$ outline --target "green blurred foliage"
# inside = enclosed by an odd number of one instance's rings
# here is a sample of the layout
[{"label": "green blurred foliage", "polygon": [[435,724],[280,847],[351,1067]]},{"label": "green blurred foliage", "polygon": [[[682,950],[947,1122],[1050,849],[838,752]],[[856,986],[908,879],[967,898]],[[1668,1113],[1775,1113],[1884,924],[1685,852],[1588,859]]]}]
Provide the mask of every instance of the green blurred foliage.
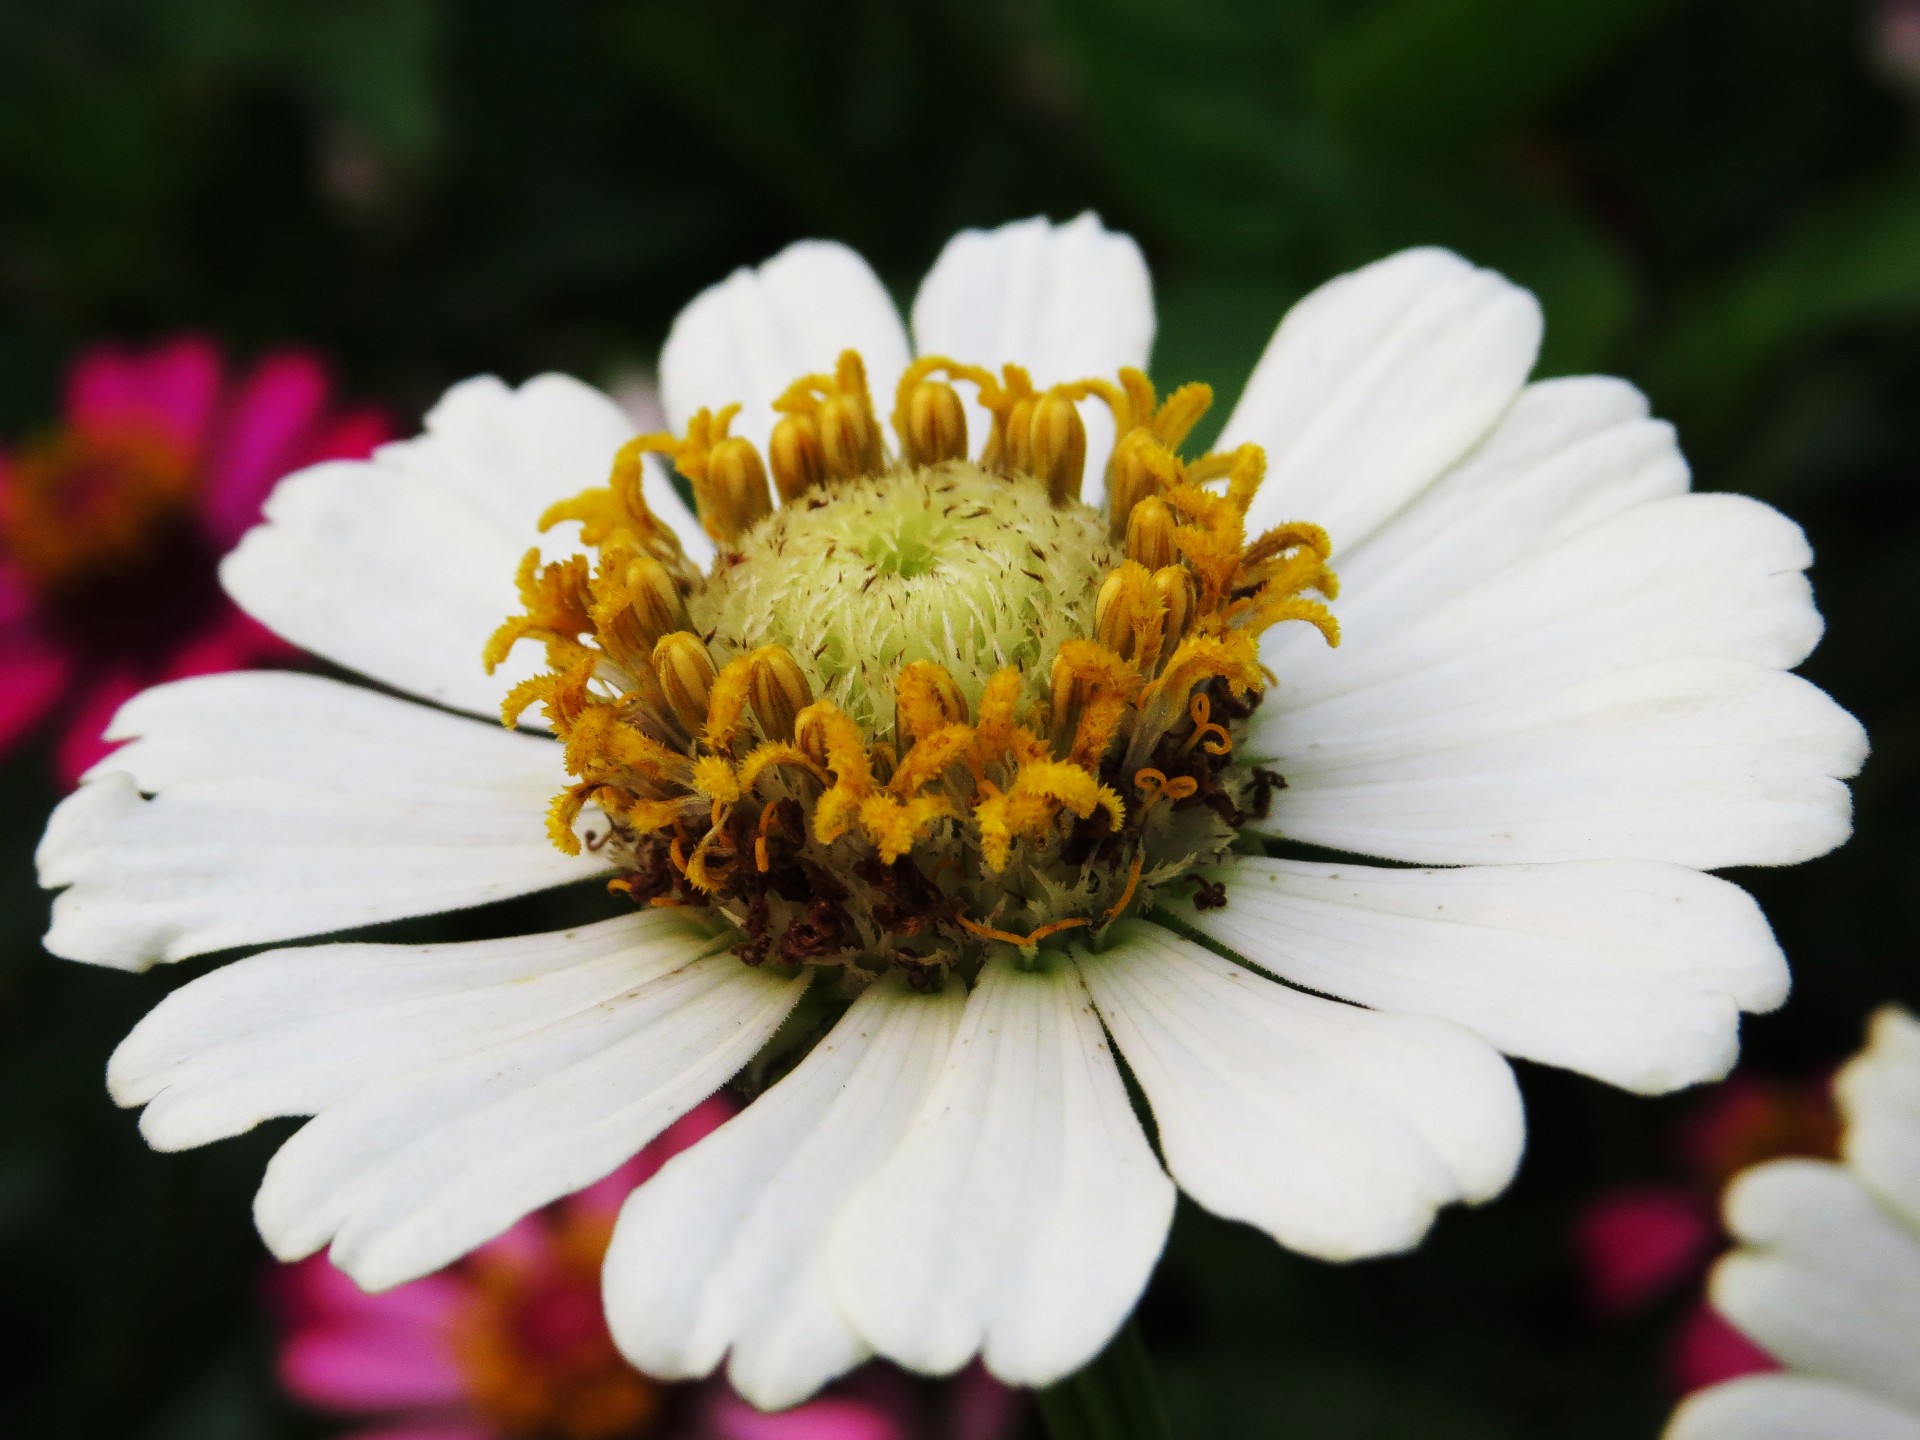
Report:
[{"label": "green blurred foliage", "polygon": [[[1831,634],[1807,672],[1868,721],[1877,751],[1857,789],[1859,834],[1845,852],[1799,870],[1744,876],[1766,903],[1799,976],[1787,1010],[1749,1025],[1749,1052],[1762,1067],[1805,1074],[1851,1050],[1873,1004],[1920,997],[1920,827],[1920,489],[1920,164],[1913,108],[1871,61],[1872,9],[1832,0],[958,0],[684,4],[490,0],[0,0],[0,436],[15,437],[51,416],[62,362],[88,340],[200,327],[244,350],[298,340],[330,350],[355,389],[413,414],[463,374],[561,367],[599,378],[651,355],[677,307],[703,284],[804,234],[836,235],[865,249],[902,298],[955,227],[1093,206],[1140,237],[1156,267],[1159,378],[1211,380],[1226,407],[1284,306],[1329,275],[1409,243],[1447,243],[1535,288],[1549,318],[1543,372],[1605,369],[1634,378],[1680,426],[1701,485],[1762,493],[1808,525]],[[1659,1354],[1673,1311],[1610,1329],[1584,1315],[1567,1264],[1566,1223],[1596,1188],[1667,1172],[1664,1129],[1687,1099],[1638,1100],[1556,1073],[1525,1069],[1533,1142],[1514,1191],[1485,1210],[1446,1216],[1417,1255],[1344,1269],[1311,1263],[1187,1209],[1143,1316],[1186,1440],[1580,1440],[1655,1434],[1669,1401]],[[149,1154],[99,1084],[112,1043],[183,974],[130,977],[50,961],[36,946],[46,907],[30,882],[29,849],[53,796],[36,752],[7,764],[0,838],[0,1434],[107,1440],[212,1440],[327,1434],[273,1396],[247,1200],[273,1136],[173,1157]]]}]

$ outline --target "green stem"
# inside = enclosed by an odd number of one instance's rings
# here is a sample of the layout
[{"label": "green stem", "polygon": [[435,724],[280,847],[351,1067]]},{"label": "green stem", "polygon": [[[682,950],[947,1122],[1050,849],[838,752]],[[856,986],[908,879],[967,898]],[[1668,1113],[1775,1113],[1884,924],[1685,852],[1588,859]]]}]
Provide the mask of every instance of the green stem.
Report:
[{"label": "green stem", "polygon": [[1172,1440],[1172,1431],[1160,1397],[1147,1352],[1134,1319],[1130,1317],[1104,1351],[1074,1375],[1038,1392],[1039,1404],[1052,1440]]}]

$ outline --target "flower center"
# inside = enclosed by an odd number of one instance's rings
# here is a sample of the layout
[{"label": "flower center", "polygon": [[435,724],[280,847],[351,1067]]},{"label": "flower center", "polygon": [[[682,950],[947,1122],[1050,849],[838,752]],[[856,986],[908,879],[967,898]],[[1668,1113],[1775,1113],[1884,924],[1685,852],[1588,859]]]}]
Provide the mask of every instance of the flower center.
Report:
[{"label": "flower center", "polygon": [[972,707],[994,673],[1011,665],[1030,678],[1041,676],[1039,662],[1091,627],[1097,584],[1118,561],[1101,516],[1083,504],[1053,505],[1045,488],[1026,478],[1009,481],[961,460],[934,467],[899,467],[784,506],[740,537],[733,559],[687,598],[692,630],[706,637],[717,663],[771,644],[790,652],[814,695],[826,696],[870,737],[893,727],[894,680],[905,665],[922,662],[944,667]]},{"label": "flower center", "polygon": [[539,1239],[538,1253],[521,1253],[509,1248],[480,1251],[466,1262],[462,1275],[472,1286],[472,1299],[456,1323],[452,1338],[454,1354],[466,1376],[471,1405],[505,1436],[537,1440],[626,1440],[649,1432],[663,1407],[660,1388],[630,1367],[617,1352],[606,1325],[600,1295],[600,1263],[610,1231],[605,1223],[565,1217]]},{"label": "flower center", "polygon": [[0,538],[8,554],[41,590],[63,592],[112,571],[141,567],[151,551],[173,531],[184,527],[197,481],[189,457],[168,438],[133,430],[94,435],[66,429],[20,453],[14,460],[0,513]]},{"label": "flower center", "polygon": [[[726,431],[736,408],[693,416],[685,436],[640,436],[618,455],[609,484],[551,508],[542,525],[575,519],[592,554],[545,565],[530,551],[518,577],[525,612],[506,621],[487,648],[490,669],[523,639],[544,643],[549,668],[513,689],[502,709],[509,725],[538,703],[563,742],[573,783],[555,800],[548,828],[562,850],[596,849],[620,867],[612,888],[641,903],[706,907],[736,926],[746,961],[834,966],[853,987],[894,966],[929,982],[951,970],[969,979],[994,944],[1031,949],[1069,931],[1097,932],[1220,855],[1277,778],[1237,763],[1236,744],[1265,687],[1257,639],[1279,621],[1305,621],[1338,643],[1332,615],[1305,591],[1335,594],[1322,530],[1288,523],[1249,540],[1243,520],[1266,466],[1258,446],[1183,461],[1177,447],[1211,401],[1205,386],[1185,386],[1161,403],[1139,371],[1037,391],[1015,365],[994,374],[934,357],[910,366],[895,398],[899,457],[887,454],[858,356],[848,352],[832,375],[805,376],[783,395],[767,458]],[[643,454],[666,453],[688,480],[721,553],[710,576],[699,575],[641,497]],[[1101,399],[1117,419],[1105,517],[1078,501],[1086,444],[1075,401]],[[993,426],[975,463],[954,381],[975,385]],[[773,510],[767,469],[786,503]]]}]

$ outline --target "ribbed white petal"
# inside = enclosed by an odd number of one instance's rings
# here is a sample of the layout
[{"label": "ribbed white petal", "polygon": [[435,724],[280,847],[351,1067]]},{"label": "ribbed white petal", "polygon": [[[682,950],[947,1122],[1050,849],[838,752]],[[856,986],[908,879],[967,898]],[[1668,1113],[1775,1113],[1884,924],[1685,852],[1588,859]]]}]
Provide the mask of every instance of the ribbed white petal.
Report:
[{"label": "ribbed white petal", "polygon": [[124,706],[107,734],[134,742],[103,761],[52,816],[37,855],[42,885],[68,888],[55,899],[47,948],[67,958],[131,968],[231,947],[310,935],[485,903],[574,881],[605,868],[599,861],[560,854],[544,835],[544,811],[565,780],[558,744],[337,682],[290,673],[253,672],[195,678],[151,689]]},{"label": "ribbed white petal", "polygon": [[1371,733],[1408,714],[1470,712],[1500,698],[1529,695],[1633,666],[1680,658],[1739,659],[1777,669],[1791,668],[1811,652],[1823,629],[1803,572],[1813,557],[1798,526],[1765,504],[1731,494],[1681,495],[1629,508],[1527,558],[1455,597],[1365,624],[1331,653],[1311,635],[1304,652],[1315,664],[1300,665],[1302,627],[1281,627],[1287,649],[1268,648],[1262,657],[1281,675],[1285,706],[1262,712],[1256,745],[1279,752],[1363,726]]},{"label": "ribbed white petal", "polygon": [[1537,352],[1541,331],[1540,309],[1530,294],[1442,249],[1408,250],[1326,283],[1291,309],[1270,341],[1222,433],[1218,449],[1253,441],[1265,447],[1270,467],[1247,521],[1252,534],[1286,520],[1310,520],[1328,528],[1338,562],[1487,434],[1521,389]]},{"label": "ribbed white petal", "polygon": [[1836,1093],[1846,1118],[1845,1149],[1847,1161],[1874,1192],[1920,1232],[1920,1022],[1891,1006],[1874,1016],[1868,1048],[1842,1070],[1836,1082]]},{"label": "ribbed white petal", "polygon": [[1461,694],[1447,710],[1422,712],[1412,691],[1384,684],[1340,709],[1341,729],[1324,709],[1310,721],[1286,715],[1285,679],[1268,702],[1276,714],[1248,742],[1252,754],[1268,756],[1288,781],[1259,828],[1299,841],[1417,863],[1531,863],[1615,857],[1661,860],[1701,868],[1798,863],[1841,844],[1851,830],[1851,805],[1843,778],[1856,773],[1867,751],[1859,723],[1810,683],[1752,661],[1700,657],[1637,665],[1529,690]]},{"label": "ribbed white petal", "polygon": [[1694,1393],[1679,1407],[1664,1433],[1663,1440],[1920,1440],[1920,1416],[1876,1399],[1844,1384],[1797,1374],[1763,1374],[1744,1377]]},{"label": "ribbed white petal", "polygon": [[[1348,685],[1350,672],[1389,655],[1405,659],[1409,631],[1469,592],[1483,591],[1515,567],[1538,566],[1539,556],[1630,509],[1687,493],[1689,473],[1669,425],[1648,418],[1645,397],[1622,381],[1584,376],[1528,385],[1486,440],[1392,521],[1339,560],[1341,646],[1334,652],[1303,626],[1279,626],[1263,637],[1263,661],[1284,677],[1288,695],[1317,696]],[[1606,552],[1602,568],[1626,567],[1643,583],[1650,575],[1666,585],[1695,571],[1692,556],[1664,572],[1650,563],[1652,553],[1669,554],[1672,543],[1660,528],[1643,522]],[[1632,599],[1617,586],[1605,598],[1615,606]],[[1785,568],[1804,569],[1804,556]],[[1791,544],[1806,550],[1795,530]]]},{"label": "ribbed white petal", "polygon": [[805,988],[805,976],[789,980],[742,965],[731,953],[691,959],[683,936],[633,952],[627,989],[616,998],[552,1018],[534,1029],[476,1040],[457,1058],[360,1089],[324,1109],[276,1153],[255,1202],[255,1219],[269,1246],[283,1259],[297,1259],[331,1242],[333,1262],[367,1289],[383,1289],[438,1269],[534,1209],[603,1177],[735,1073],[774,1032]]},{"label": "ribbed white petal", "polygon": [[[1010,361],[1025,367],[1038,387],[1093,377],[1111,379],[1122,366],[1146,368],[1156,326],[1150,276],[1138,246],[1130,236],[1106,230],[1091,211],[1059,226],[1039,216],[986,231],[965,230],[950,240],[922,284],[911,310],[915,350],[994,369]],[[1114,442],[1113,418],[1102,402],[1088,401],[1079,405],[1089,443],[1081,498],[1098,507],[1104,497],[1104,470]],[[988,417],[963,384],[972,453],[977,455],[987,433]]]},{"label": "ribbed white petal", "polygon": [[1100,955],[1075,954],[1081,975],[1152,1108],[1166,1162],[1179,1186],[1215,1213],[1254,1224],[1290,1248],[1331,1259],[1348,1259],[1409,1249],[1425,1234],[1438,1207],[1453,1200],[1485,1200],[1506,1186],[1518,1162],[1525,1132],[1519,1097],[1511,1072],[1492,1048],[1460,1026],[1429,1018],[1369,1011],[1285,988],[1155,925],[1129,921]]},{"label": "ribbed white petal", "polygon": [[[428,415],[421,438],[382,447],[370,461],[320,464],[284,480],[265,504],[266,523],[251,531],[221,566],[221,582],[243,609],[298,646],[406,692],[495,719],[505,689],[540,663],[538,646],[524,646],[493,676],[485,675],[480,658],[487,639],[506,617],[520,610],[513,577],[525,550],[539,542],[551,557],[573,551],[571,524],[542,539],[536,523],[549,504],[607,481],[614,452],[635,431],[612,400],[574,379],[547,374],[512,390],[489,376],[456,385]],[[679,534],[690,556],[704,565],[713,547],[661,473],[648,472],[646,500]]]},{"label": "ribbed white petal", "polygon": [[1920,1348],[1920,1238],[1884,1210],[1854,1175],[1837,1165],[1790,1159],[1762,1166],[1739,1176],[1726,1195],[1728,1227],[1747,1245],[1717,1265],[1710,1285],[1711,1302],[1739,1328],[1788,1365],[1845,1382],[1920,1414],[1920,1374],[1913,1361]]},{"label": "ribbed white petal", "polygon": [[795,381],[813,373],[831,373],[842,350],[859,350],[865,363],[875,408],[883,424],[892,413],[894,390],[908,360],[907,337],[892,301],[866,262],[848,247],[834,242],[802,240],[754,269],[741,269],[701,293],[678,315],[660,355],[660,389],[668,420],[679,431],[701,407],[716,411],[736,403],[742,407],[729,432],[752,441],[764,457],[777,416],[772,404]]},{"label": "ribbed white petal", "polygon": [[730,1348],[729,1379],[737,1391],[766,1410],[793,1405],[871,1353],[844,1321],[832,1297],[827,1270],[827,1234],[851,1190],[879,1166],[902,1136],[946,1058],[965,1001],[958,983],[935,995],[915,995],[896,973],[871,986],[797,1068],[701,1144],[677,1157],[626,1202],[604,1267],[608,1317],[615,1340],[629,1359],[646,1372],[668,1379],[704,1377]]},{"label": "ribbed white petal", "polygon": [[970,998],[948,1060],[919,1114],[886,1164],[854,1193],[832,1231],[830,1254],[835,1295],[854,1328],[877,1352],[919,1371],[948,1374],[978,1351],[993,1374],[1012,1384],[1045,1385],[1081,1366],[1101,1349],[1136,1303],[1164,1241],[1175,1193],[1142,1134],[1090,1003],[1067,965],[1031,973],[996,958],[986,965]]},{"label": "ribbed white petal", "polygon": [[1758,906],[1736,885],[1680,866],[1630,860],[1426,870],[1234,857],[1214,873],[1226,883],[1226,906],[1198,911],[1185,891],[1164,902],[1172,915],[1284,981],[1382,1010],[1438,1016],[1463,1024],[1508,1054],[1564,1066],[1640,1092],[1657,1093],[1725,1075],[1737,1056],[1740,1011],[1774,1009],[1788,991],[1787,965]]},{"label": "ribbed white petal", "polygon": [[174,1151],[240,1133],[270,1117],[314,1115],[352,1094],[532,1033],[552,1022],[619,999],[635,984],[636,958],[652,955],[666,965],[712,952],[712,932],[668,911],[650,910],[573,930],[480,942],[413,946],[382,944],[321,945],[268,952],[219,968],[173,992],[142,1020],[116,1050],[107,1070],[109,1090],[119,1105],[146,1105],[140,1128],[154,1148]]}]

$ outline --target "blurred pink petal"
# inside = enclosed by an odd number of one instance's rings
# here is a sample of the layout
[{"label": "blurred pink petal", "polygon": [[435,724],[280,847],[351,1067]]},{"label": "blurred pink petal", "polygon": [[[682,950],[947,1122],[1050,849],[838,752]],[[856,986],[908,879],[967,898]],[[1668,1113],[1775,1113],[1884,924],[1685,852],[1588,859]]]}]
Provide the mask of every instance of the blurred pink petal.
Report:
[{"label": "blurred pink petal", "polygon": [[905,1440],[908,1431],[900,1422],[871,1405],[843,1397],[825,1397],[787,1411],[770,1414],[761,1412],[730,1391],[716,1388],[703,1410],[700,1440]]},{"label": "blurred pink petal", "polygon": [[164,434],[191,455],[200,452],[220,391],[222,365],[217,349],[202,337],[182,337],[141,353],[108,346],[95,347],[82,355],[69,372],[66,400],[67,417],[79,430],[98,433],[135,427]]},{"label": "blurred pink petal", "polygon": [[443,1334],[403,1316],[370,1315],[353,1321],[327,1323],[296,1332],[282,1347],[277,1364],[283,1387],[298,1399],[317,1406],[348,1412],[373,1412],[456,1403],[465,1397],[467,1382]]},{"label": "blurred pink petal", "polygon": [[356,1430],[341,1436],[337,1440],[500,1440],[499,1431],[468,1421],[409,1421],[397,1424]]},{"label": "blurred pink petal", "polygon": [[584,1216],[602,1216],[611,1221],[630,1192],[658,1171],[670,1158],[700,1142],[741,1108],[728,1094],[713,1095],[678,1120],[638,1154],[604,1178],[563,1202],[575,1213]]},{"label": "blurred pink petal", "polygon": [[1772,1371],[1781,1368],[1775,1359],[1706,1304],[1698,1304],[1682,1322],[1669,1347],[1668,1361],[1671,1378],[1682,1395],[1748,1374]]},{"label": "blurred pink petal", "polygon": [[211,440],[201,504],[202,521],[217,550],[224,553],[259,517],[261,504],[275,482],[300,464],[299,444],[319,421],[332,385],[320,359],[303,351],[286,351],[267,356],[240,382]]},{"label": "blurred pink petal", "polygon": [[121,706],[143,687],[140,677],[126,667],[115,667],[81,681],[78,695],[55,749],[55,770],[62,783],[70,787],[77,784],[81,774],[117,747],[103,738],[103,733]]},{"label": "blurred pink petal", "polygon": [[976,1361],[949,1381],[948,1397],[951,1418],[946,1433],[950,1440],[1004,1440],[1018,1430],[1026,1403],[1024,1393],[999,1382]]},{"label": "blurred pink petal", "polygon": [[27,737],[45,717],[66,690],[75,668],[71,658],[47,641],[28,622],[0,620],[0,753],[10,749]]},{"label": "blurred pink petal", "polygon": [[1677,1186],[1623,1189],[1594,1201],[1575,1221],[1573,1236],[1577,1258],[1593,1308],[1603,1317],[1618,1318],[1641,1309],[1695,1276],[1713,1245],[1717,1231],[1714,1220],[1689,1189]]},{"label": "blurred pink petal", "polygon": [[321,1324],[387,1321],[424,1330],[445,1331],[466,1301],[468,1287],[448,1272],[437,1273],[378,1294],[368,1294],[321,1254],[275,1271],[279,1307],[292,1330]]},{"label": "blurred pink petal", "polygon": [[305,439],[293,460],[294,469],[328,460],[365,458],[377,447],[395,438],[395,427],[391,416],[376,407],[365,406],[340,410],[326,419],[316,432]]},{"label": "blurred pink petal", "polygon": [[224,602],[215,619],[184,641],[165,662],[158,679],[165,680],[294,662],[303,658],[301,652],[231,604]]}]

